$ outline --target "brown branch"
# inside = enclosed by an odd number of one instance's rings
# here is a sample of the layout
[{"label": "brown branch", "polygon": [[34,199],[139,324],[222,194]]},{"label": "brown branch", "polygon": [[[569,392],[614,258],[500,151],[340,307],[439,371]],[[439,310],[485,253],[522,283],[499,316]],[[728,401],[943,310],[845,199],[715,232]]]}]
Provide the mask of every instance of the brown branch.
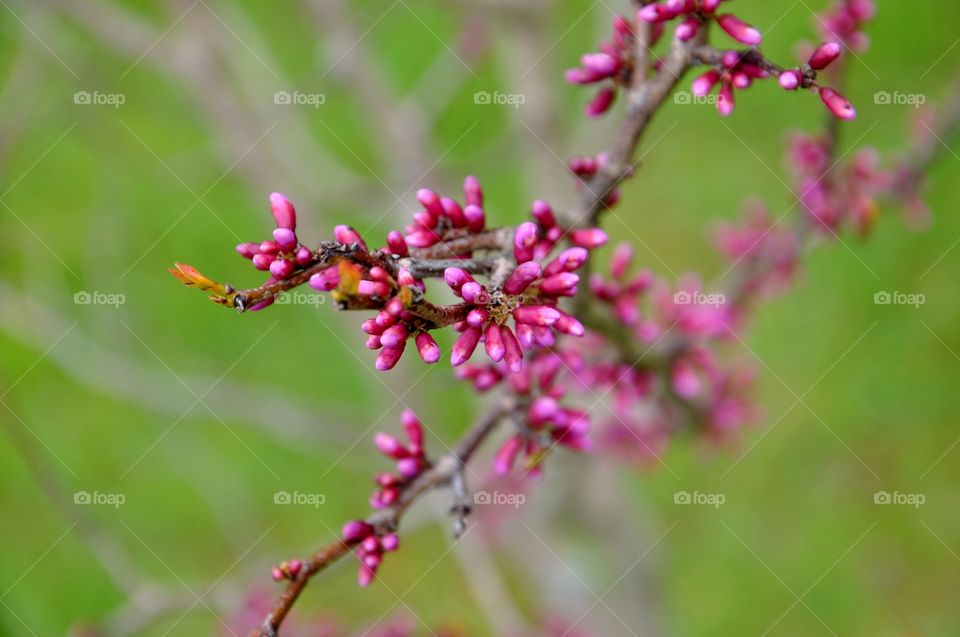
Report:
[{"label": "brown branch", "polygon": [[[387,508],[379,510],[365,520],[380,533],[396,530],[405,511],[422,495],[435,489],[447,486],[469,461],[479,447],[496,428],[503,418],[517,407],[512,398],[504,397],[497,402],[468,429],[452,451],[440,457],[433,465],[418,476],[403,489],[395,504]],[[346,555],[351,549],[350,545],[338,538],[305,560],[297,578],[287,584],[274,608],[259,627],[251,633],[251,637],[274,637],[301,593],[313,577]]]}]

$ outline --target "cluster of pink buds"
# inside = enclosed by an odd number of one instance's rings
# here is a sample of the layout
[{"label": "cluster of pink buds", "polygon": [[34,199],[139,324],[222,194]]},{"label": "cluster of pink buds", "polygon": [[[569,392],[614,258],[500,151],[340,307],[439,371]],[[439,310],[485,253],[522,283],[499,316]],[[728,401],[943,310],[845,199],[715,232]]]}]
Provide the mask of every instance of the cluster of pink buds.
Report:
[{"label": "cluster of pink buds", "polygon": [[652,24],[661,24],[679,18],[683,18],[674,32],[677,38],[684,41],[694,38],[699,32],[705,19],[713,18],[726,33],[736,40],[749,46],[758,46],[762,41],[762,35],[758,30],[730,13],[715,15],[723,0],[664,0],[666,1],[646,5],[637,12],[639,18]]},{"label": "cluster of pink buds", "polygon": [[399,537],[394,533],[389,533],[378,535],[373,525],[361,520],[351,520],[344,525],[342,531],[342,538],[345,543],[353,547],[358,558],[361,562],[358,573],[358,584],[362,587],[368,586],[375,577],[385,553],[396,551],[399,547]]},{"label": "cluster of pink buds", "polygon": [[379,452],[396,462],[397,475],[387,472],[378,474],[375,479],[378,488],[372,495],[370,501],[372,507],[380,509],[394,504],[401,493],[401,489],[431,465],[424,455],[423,442],[423,425],[411,410],[404,410],[400,419],[409,443],[405,444],[395,436],[382,432],[376,434],[374,441]]},{"label": "cluster of pink buds", "polygon": [[879,167],[879,155],[874,149],[866,148],[858,150],[844,168],[832,167],[827,141],[800,134],[793,137],[789,157],[790,166],[795,176],[795,187],[798,198],[817,228],[833,235],[845,219],[850,219],[859,233],[863,235],[868,233],[879,212],[879,198],[889,193],[895,182],[895,176]]},{"label": "cluster of pink buds", "polygon": [[[257,270],[271,272],[267,283],[288,278],[298,269],[313,262],[313,254],[310,249],[300,243],[296,234],[296,213],[293,205],[283,194],[274,192],[269,197],[272,214],[276,223],[276,228],[273,232],[273,239],[258,243],[248,242],[237,245],[236,250],[243,257],[250,260]],[[271,305],[274,299],[270,299],[248,309],[255,311]]]},{"label": "cluster of pink buds", "polygon": [[285,561],[272,569],[271,576],[274,581],[289,580],[295,580],[301,571],[303,566],[302,561],[295,559],[293,560]]},{"label": "cluster of pink buds", "polygon": [[711,93],[715,87],[719,86],[716,103],[717,110],[723,116],[728,116],[733,113],[736,104],[735,91],[749,88],[756,79],[764,79],[770,76],[766,69],[752,61],[752,57],[734,50],[728,50],[723,55],[719,65],[696,78],[691,87],[692,94],[698,97],[705,97]]},{"label": "cluster of pink buds", "polygon": [[[399,361],[405,349],[407,340],[412,336],[421,359],[428,364],[436,363],[440,358],[440,348],[429,332],[419,329],[412,316],[398,295],[389,300],[385,309],[380,311],[375,317],[364,322],[361,327],[368,336],[367,348],[380,351],[376,361],[376,368],[381,371],[392,369]],[[365,286],[383,286],[384,290],[376,290],[371,292],[380,296],[386,296],[391,288],[385,270],[381,276],[378,267],[370,271],[371,280],[361,280],[359,287],[361,295],[368,291]],[[416,280],[406,271],[401,271],[396,280],[401,292],[404,288],[417,287],[422,290],[422,282]],[[384,280],[377,280],[382,276]]]},{"label": "cluster of pink buds", "polygon": [[873,0],[841,0],[834,6],[816,19],[815,24],[820,30],[824,39],[834,39],[842,42],[851,49],[860,52],[864,51],[869,43],[869,39],[862,29],[865,23],[871,20],[877,11]]},{"label": "cluster of pink buds", "polygon": [[483,209],[483,192],[477,177],[467,176],[464,183],[465,206],[453,199],[441,196],[429,189],[420,189],[416,196],[423,209],[413,215],[413,221],[405,229],[405,236],[394,230],[387,235],[387,247],[394,254],[405,257],[409,249],[418,249],[427,248],[440,242],[446,230],[457,230],[468,233],[479,233],[485,229],[485,213]]},{"label": "cluster of pink buds", "polygon": [[633,50],[634,34],[630,22],[622,16],[615,16],[613,23],[613,38],[600,44],[601,52],[584,54],[581,58],[581,66],[567,70],[565,77],[568,82],[575,84],[599,84],[600,88],[593,99],[587,105],[585,111],[588,117],[596,117],[608,111],[616,99],[618,87],[629,83],[633,70]]},{"label": "cluster of pink buds", "polygon": [[801,88],[816,88],[823,102],[831,113],[839,119],[850,120],[856,118],[856,111],[846,98],[834,89],[826,86],[818,86],[815,82],[816,72],[824,70],[841,56],[842,50],[842,45],[836,42],[829,41],[822,44],[813,51],[805,65],[797,68],[782,71],[779,76],[779,83],[784,90],[792,91]]}]

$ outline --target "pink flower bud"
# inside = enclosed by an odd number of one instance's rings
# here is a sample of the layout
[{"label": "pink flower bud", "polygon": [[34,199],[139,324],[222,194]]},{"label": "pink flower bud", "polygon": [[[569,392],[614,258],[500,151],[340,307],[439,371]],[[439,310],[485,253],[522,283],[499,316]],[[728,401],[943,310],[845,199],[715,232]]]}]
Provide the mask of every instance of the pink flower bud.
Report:
[{"label": "pink flower bud", "polygon": [[786,90],[795,90],[801,85],[801,75],[796,71],[792,70],[788,70],[781,73],[779,77],[779,82],[782,88]]},{"label": "pink flower bud", "polygon": [[374,528],[367,522],[360,520],[354,520],[346,523],[342,529],[343,540],[348,543],[355,543],[361,541],[374,532]]},{"label": "pink flower bud", "polygon": [[272,255],[267,254],[263,252],[253,255],[252,260],[253,265],[257,270],[264,271],[269,270],[276,257]]},{"label": "pink flower bud", "polygon": [[260,252],[258,243],[247,242],[236,245],[236,252],[246,259],[251,259]]},{"label": "pink flower bud", "polygon": [[623,277],[629,268],[633,258],[633,249],[631,245],[627,243],[621,243],[615,249],[610,264],[610,271],[613,278],[619,279]]},{"label": "pink flower bud", "polygon": [[514,319],[519,323],[523,323],[531,325],[550,326],[554,324],[560,317],[559,311],[551,307],[545,306],[522,306],[515,309],[513,312]]},{"label": "pink flower bud", "polygon": [[297,249],[295,257],[296,263],[301,266],[305,266],[313,261],[313,254],[310,249],[304,246],[302,246]]},{"label": "pink flower bud", "polygon": [[542,293],[551,296],[571,296],[575,294],[579,276],[575,273],[563,272],[544,279],[538,286]]},{"label": "pink flower bud", "polygon": [[468,303],[479,305],[487,305],[490,301],[490,296],[485,287],[475,281],[471,281],[464,284],[461,288],[460,292],[464,300]]},{"label": "pink flower bud", "polygon": [[419,354],[423,361],[429,364],[436,363],[440,357],[440,350],[435,340],[427,332],[420,332],[416,337],[415,341]]},{"label": "pink flower bud", "polygon": [[300,560],[295,559],[287,562],[287,566],[286,570],[288,575],[291,580],[295,580],[300,572],[302,568],[303,564]]},{"label": "pink flower bud", "polygon": [[608,111],[612,105],[616,97],[616,89],[612,87],[604,87],[599,90],[591,101],[585,106],[585,115],[588,117],[599,117]]},{"label": "pink flower bud", "polygon": [[570,231],[570,236],[571,242],[580,247],[588,249],[594,249],[602,246],[606,244],[608,240],[607,234],[602,230],[598,228],[591,228],[587,229],[578,229]]},{"label": "pink flower bud", "polygon": [[820,97],[829,110],[837,117],[844,120],[853,120],[856,116],[856,111],[846,98],[832,88],[824,87],[820,87]]},{"label": "pink flower bud", "polygon": [[440,236],[431,230],[427,229],[420,229],[406,235],[405,241],[410,247],[417,248],[426,248],[432,246],[440,241]]},{"label": "pink flower bud", "polygon": [[505,351],[504,343],[499,324],[495,322],[490,322],[485,333],[485,350],[490,359],[497,363],[504,359]]},{"label": "pink flower bud", "polygon": [[494,470],[497,475],[505,475],[510,472],[514,464],[519,453],[524,445],[523,439],[518,435],[514,435],[507,439],[497,450],[494,460]]},{"label": "pink flower bud", "polygon": [[377,350],[383,347],[383,344],[381,343],[380,336],[376,335],[369,335],[365,343],[366,347],[371,350]]},{"label": "pink flower bud", "polygon": [[278,582],[286,578],[282,570],[278,567],[274,567],[271,571],[271,576],[274,581]]},{"label": "pink flower bud", "polygon": [[273,236],[278,246],[280,251],[288,252],[294,249],[297,244],[297,238],[295,232],[287,228],[276,228],[273,232]]},{"label": "pink flower bud", "polygon": [[455,267],[450,267],[445,269],[444,274],[444,278],[448,286],[455,292],[459,294],[464,284],[474,281],[472,276],[463,269]]},{"label": "pink flower bud", "polygon": [[406,325],[399,323],[385,330],[380,337],[381,344],[385,347],[392,348],[400,346],[408,337],[408,331]]},{"label": "pink flower bud", "polygon": [[357,582],[360,587],[367,587],[375,579],[376,571],[365,564],[361,564],[360,569],[359,567]]},{"label": "pink flower bud", "polygon": [[523,293],[531,283],[541,276],[542,272],[542,268],[538,262],[530,261],[516,267],[505,283],[503,290],[506,294],[515,295]]},{"label": "pink flower bud", "polygon": [[387,371],[393,368],[400,359],[405,348],[405,340],[398,347],[390,348],[383,348],[376,359],[375,366],[379,371]]},{"label": "pink flower bud", "polygon": [[483,204],[483,192],[479,180],[474,176],[470,175],[465,178],[464,185],[465,200],[467,205],[477,206],[482,208]]},{"label": "pink flower bud", "polygon": [[534,257],[534,248],[537,242],[539,230],[536,224],[532,222],[524,222],[519,225],[514,235],[514,255],[517,262],[522,263],[529,261]]},{"label": "pink flower bud", "polygon": [[387,236],[387,246],[391,253],[402,257],[408,255],[408,246],[402,234],[397,231],[390,231]]},{"label": "pink flower bud", "polygon": [[454,344],[451,351],[451,364],[456,367],[466,362],[472,355],[479,341],[482,331],[479,327],[468,327],[458,338]]},{"label": "pink flower bud", "polygon": [[675,30],[675,34],[678,39],[682,41],[686,41],[691,39],[696,36],[699,31],[701,24],[696,18],[691,17],[685,20],[678,25]]},{"label": "pink flower bud", "polygon": [[578,320],[569,314],[560,311],[561,316],[553,327],[560,332],[571,336],[580,337],[585,334],[585,328]]},{"label": "pink flower bud", "polygon": [[721,73],[714,69],[701,75],[695,79],[691,86],[691,90],[692,94],[698,97],[704,97],[710,93],[715,85],[720,81]]},{"label": "pink flower bud", "polygon": [[271,241],[264,241],[259,244],[259,248],[260,252],[270,255],[275,255],[279,252],[279,248],[278,244],[274,241],[270,240]]},{"label": "pink flower bud", "polygon": [[515,374],[523,368],[523,352],[515,335],[508,326],[502,325],[500,330],[503,341],[505,355],[504,360],[507,364],[511,372]]},{"label": "pink flower bud", "polygon": [[556,221],[553,213],[552,208],[548,202],[541,200],[535,200],[532,205],[531,210],[531,214],[543,229],[548,229],[556,226]]},{"label": "pink flower bud", "polygon": [[388,533],[382,537],[380,542],[382,550],[386,552],[391,552],[396,551],[399,547],[399,537],[393,533]]},{"label": "pink flower bud", "polygon": [[841,55],[842,51],[842,46],[836,42],[827,42],[820,45],[809,58],[808,63],[813,70],[821,70],[827,67]]},{"label": "pink flower bud", "polygon": [[532,326],[528,324],[518,323],[516,326],[516,331],[517,339],[522,349],[529,350],[533,348],[536,342],[536,340]]},{"label": "pink flower bud", "polygon": [[269,198],[272,214],[278,228],[284,228],[293,231],[296,227],[296,216],[293,204],[281,193],[276,192],[269,194]]},{"label": "pink flower bud", "polygon": [[464,209],[464,214],[467,221],[467,226],[470,232],[475,233],[481,232],[485,226],[485,214],[482,208],[475,204],[469,204]]},{"label": "pink flower bud", "polygon": [[444,214],[451,222],[454,228],[461,228],[467,226],[467,221],[462,208],[457,201],[443,196],[440,201]]},{"label": "pink flower bud", "polygon": [[415,477],[420,473],[421,467],[420,461],[416,458],[409,457],[398,460],[396,464],[399,474],[405,479],[411,479]]},{"label": "pink flower bud", "polygon": [[439,195],[430,189],[419,189],[416,194],[418,200],[424,207],[426,211],[435,221],[445,213],[441,204]]},{"label": "pink flower bud", "polygon": [[323,270],[312,275],[309,281],[309,285],[314,289],[321,291],[330,291],[336,288],[339,284],[339,272],[337,267],[331,267]]},{"label": "pink flower bud", "polygon": [[[468,325],[472,327],[481,327],[486,324],[489,318],[489,314],[486,310],[478,309],[472,309],[467,315],[465,320]],[[473,284],[466,284],[465,288],[470,285],[475,285]]]},{"label": "pink flower bud", "polygon": [[383,432],[378,432],[374,438],[374,442],[379,452],[394,459],[399,459],[409,457],[410,453],[400,441],[393,435]]},{"label": "pink flower bud", "polygon": [[721,28],[733,38],[749,46],[758,46],[762,41],[762,36],[758,30],[731,14],[724,14],[717,17],[717,21]]},{"label": "pink flower bud", "polygon": [[272,275],[277,279],[284,279],[290,276],[296,268],[292,261],[285,259],[277,259],[270,264],[269,269]]},{"label": "pink flower bud", "polygon": [[729,83],[725,82],[721,85],[716,106],[720,115],[725,117],[731,115],[735,108],[735,100],[733,86]]},{"label": "pink flower bud", "polygon": [[383,282],[366,280],[361,280],[358,284],[358,294],[362,296],[376,296],[382,298],[387,298],[390,294],[391,289],[389,285]]},{"label": "pink flower bud", "polygon": [[539,426],[549,421],[552,421],[558,417],[560,413],[560,407],[555,399],[548,397],[539,397],[532,402],[528,411],[528,419],[533,427]]},{"label": "pink flower bud", "polygon": [[413,448],[418,450],[422,450],[423,442],[423,425],[412,410],[406,409],[401,413],[401,423]]},{"label": "pink flower bud", "polygon": [[397,278],[397,282],[399,286],[404,287],[408,287],[416,285],[416,280],[410,271],[406,269],[401,269],[398,274]]},{"label": "pink flower bud", "polygon": [[366,250],[366,244],[355,230],[349,226],[345,225],[339,225],[334,228],[333,236],[336,241],[344,245],[349,245],[357,242],[363,250]]}]

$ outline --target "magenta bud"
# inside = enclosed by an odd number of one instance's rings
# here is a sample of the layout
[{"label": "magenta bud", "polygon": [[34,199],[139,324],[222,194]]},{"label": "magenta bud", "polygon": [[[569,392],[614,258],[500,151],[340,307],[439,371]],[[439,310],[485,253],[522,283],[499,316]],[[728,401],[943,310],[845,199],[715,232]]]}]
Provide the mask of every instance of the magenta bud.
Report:
[{"label": "magenta bud", "polygon": [[380,543],[382,550],[386,552],[391,552],[396,551],[399,547],[399,537],[393,533],[388,533],[381,538]]},{"label": "magenta bud", "polygon": [[422,424],[413,411],[409,409],[405,409],[401,415],[401,423],[413,448],[417,450],[422,450],[423,442],[423,428]]},{"label": "magenta bud", "polygon": [[271,265],[275,260],[275,256],[264,253],[260,253],[253,255],[252,262],[255,268],[261,271],[265,271],[270,269]]},{"label": "magenta bud", "polygon": [[286,569],[290,579],[296,579],[302,568],[302,561],[295,559],[287,562]]},{"label": "magenta bud", "polygon": [[489,295],[484,286],[475,281],[470,281],[463,284],[460,290],[460,294],[467,303],[482,305],[489,303]]},{"label": "magenta bud", "polygon": [[409,457],[410,453],[396,437],[390,434],[384,432],[380,432],[375,435],[374,440],[375,445],[379,452],[394,459],[399,459]]},{"label": "magenta bud", "polygon": [[565,334],[576,337],[582,337],[585,333],[585,328],[578,320],[569,314],[561,311],[561,316],[553,327],[558,331]]},{"label": "magenta bud", "polygon": [[489,314],[486,310],[478,309],[472,309],[467,315],[465,320],[468,325],[472,327],[481,327],[486,324],[489,318]]},{"label": "magenta bud", "polygon": [[366,333],[372,335],[379,335],[383,332],[385,327],[377,323],[375,319],[368,319],[361,324],[361,329]]},{"label": "magenta bud", "polygon": [[531,260],[516,267],[505,283],[503,289],[506,294],[515,295],[523,293],[531,283],[541,276],[542,272],[542,266],[537,262]]},{"label": "magenta bud", "polygon": [[822,70],[828,66],[838,58],[842,52],[842,46],[836,42],[827,42],[820,45],[809,58],[808,63],[813,70]]},{"label": "magenta bud", "polygon": [[384,346],[383,345],[379,336],[377,334],[368,336],[365,344],[368,349],[373,350],[377,350]]},{"label": "magenta bud", "polygon": [[295,259],[298,265],[303,266],[307,265],[313,261],[313,254],[310,249],[304,246],[302,246],[297,249],[295,256]]},{"label": "magenta bud", "polygon": [[280,251],[287,252],[291,251],[297,246],[297,238],[295,232],[287,228],[276,228],[273,232],[273,237],[277,244]]},{"label": "magenta bud", "polygon": [[404,287],[408,287],[412,286],[416,284],[416,280],[410,271],[406,269],[401,269],[398,274],[397,278],[397,282],[399,286]]},{"label": "magenta bud", "polygon": [[603,87],[596,93],[594,97],[585,107],[584,113],[588,117],[599,117],[608,111],[614,102],[617,94],[616,89],[612,87]]},{"label": "magenta bud", "polygon": [[466,177],[464,181],[464,191],[466,204],[481,208],[483,205],[483,192],[479,181],[476,177],[471,175]]},{"label": "magenta bud", "polygon": [[442,216],[444,212],[439,195],[430,189],[420,189],[416,194],[418,200],[424,207],[427,212],[434,220],[434,222]]},{"label": "magenta bud", "polygon": [[717,21],[721,28],[733,38],[749,46],[758,46],[762,41],[762,36],[758,30],[731,14],[724,14],[717,17]]},{"label": "magenta bud", "polygon": [[402,257],[408,255],[408,246],[402,234],[397,231],[390,231],[387,236],[387,246],[391,253]]},{"label": "magenta bud", "polygon": [[396,463],[397,470],[404,479],[410,479],[415,477],[420,473],[421,465],[420,461],[416,458],[408,457],[407,458],[399,459]]},{"label": "magenta bud", "polygon": [[539,397],[532,402],[528,411],[528,418],[532,426],[538,426],[550,421],[554,421],[560,413],[560,407],[556,400],[550,397]]},{"label": "magenta bud", "polygon": [[496,362],[500,362],[505,357],[505,350],[503,338],[501,333],[500,326],[495,322],[490,322],[485,333],[485,350],[490,359]]},{"label": "magenta bud", "polygon": [[281,568],[275,567],[271,571],[271,576],[274,581],[278,582],[286,578]]},{"label": "magenta bud", "polygon": [[236,245],[236,252],[246,259],[251,259],[260,252],[259,245],[258,243],[247,242]]},{"label": "magenta bud", "polygon": [[380,342],[384,347],[393,348],[399,347],[408,338],[408,331],[406,325],[399,323],[385,330],[380,337]]},{"label": "magenta bud", "polygon": [[734,89],[732,84],[724,82],[721,86],[718,96],[716,107],[720,115],[725,117],[731,115],[735,108],[735,104]]},{"label": "magenta bud", "polygon": [[795,90],[801,85],[801,76],[797,71],[791,70],[786,70],[779,75],[779,85],[786,90]]},{"label": "magenta bud", "polygon": [[539,230],[536,224],[532,222],[525,222],[520,224],[515,232],[514,239],[514,255],[517,262],[522,263],[529,261],[534,257],[534,248],[538,240]]},{"label": "magenta bud", "polygon": [[383,348],[376,359],[375,366],[379,371],[387,371],[393,368],[400,359],[405,348],[405,340],[398,347],[390,348]]},{"label": "magenta bud", "polygon": [[483,210],[479,205],[473,204],[469,204],[464,209],[464,215],[467,221],[468,230],[473,233],[481,232],[485,226],[485,214]]},{"label": "magenta bud", "polygon": [[828,87],[820,87],[820,97],[829,110],[837,117],[844,120],[853,120],[856,116],[856,111],[845,97],[833,89]]},{"label": "magenta bud", "polygon": [[536,342],[533,328],[530,324],[518,323],[516,326],[516,331],[517,339],[522,349],[528,350],[532,349]]},{"label": "magenta bud", "polygon": [[357,582],[360,587],[367,587],[375,578],[376,573],[374,569],[369,567],[365,564],[361,564],[358,573]]},{"label": "magenta bud", "polygon": [[608,240],[607,234],[602,230],[598,228],[590,228],[586,229],[578,229],[570,231],[570,240],[577,246],[588,249],[594,249],[602,246],[606,244]]},{"label": "magenta bud", "polygon": [[692,94],[698,97],[704,97],[710,93],[721,78],[721,73],[715,69],[706,72],[695,79],[691,86],[691,90]]},{"label": "magenta bud", "polygon": [[524,440],[518,435],[514,435],[507,439],[498,449],[495,455],[494,462],[494,470],[497,475],[505,475],[509,473],[515,463],[517,457],[524,445]]},{"label": "magenta bud", "polygon": [[440,350],[435,340],[427,332],[422,332],[417,335],[415,340],[418,352],[423,361],[429,364],[436,363],[440,358]]},{"label": "magenta bud", "polygon": [[621,243],[615,249],[610,264],[610,269],[612,277],[618,279],[622,278],[626,273],[630,266],[633,259],[633,249],[631,245],[627,243]]},{"label": "magenta bud", "polygon": [[482,331],[479,327],[468,327],[458,338],[454,344],[451,351],[451,364],[456,367],[466,362],[472,355],[481,337]]},{"label": "magenta bud", "polygon": [[362,296],[375,296],[385,298],[389,296],[390,292],[390,286],[384,282],[365,280],[361,280],[358,284],[358,294]]},{"label": "magenta bud", "polygon": [[557,224],[552,209],[552,208],[548,202],[541,200],[535,200],[532,205],[531,214],[543,229],[548,229],[553,227]]},{"label": "magenta bud", "polygon": [[360,546],[360,550],[366,553],[376,553],[380,551],[380,541],[375,535],[371,535],[364,539]]},{"label": "magenta bud", "polygon": [[270,240],[271,241],[264,241],[259,244],[259,248],[260,252],[271,255],[275,255],[279,252],[279,248],[278,244],[274,241]]},{"label": "magenta bud", "polygon": [[511,372],[515,374],[521,371],[523,367],[523,352],[519,343],[512,330],[508,326],[503,325],[500,330],[503,341],[505,355],[504,360],[507,364]]},{"label": "magenta bud", "polygon": [[366,250],[366,245],[360,236],[358,232],[351,227],[346,225],[339,225],[334,228],[333,236],[336,241],[344,245],[349,245],[354,243],[358,243],[362,249]]},{"label": "magenta bud", "polygon": [[269,195],[269,199],[272,213],[278,228],[288,229],[292,231],[296,229],[296,216],[293,204],[282,193],[274,192]]},{"label": "magenta bud", "polygon": [[455,267],[450,267],[445,269],[444,274],[444,278],[449,287],[455,292],[459,294],[464,284],[469,282],[473,282],[473,277],[463,269]]},{"label": "magenta bud", "polygon": [[554,324],[560,317],[560,312],[554,308],[546,306],[522,306],[515,309],[513,312],[514,319],[519,323],[523,323],[531,325],[550,326]]},{"label": "magenta bud", "polygon": [[350,543],[360,542],[374,532],[374,528],[367,522],[360,520],[354,520],[348,522],[343,526],[342,531],[343,538],[345,542]]},{"label": "magenta bud", "polygon": [[467,221],[462,208],[455,200],[443,196],[440,201],[444,214],[451,222],[454,228],[461,228],[467,226]]},{"label": "magenta bud", "polygon": [[416,230],[406,235],[405,241],[410,247],[417,248],[426,248],[431,246],[440,241],[440,236],[431,230],[423,228],[425,229]]},{"label": "magenta bud", "polygon": [[277,259],[270,264],[269,269],[272,275],[277,279],[284,279],[290,276],[296,268],[292,261],[285,259]]},{"label": "magenta bud", "polygon": [[538,286],[542,293],[551,296],[570,296],[575,293],[576,287],[579,281],[579,276],[575,273],[563,272],[544,279]]},{"label": "magenta bud", "polygon": [[676,27],[675,32],[676,37],[681,41],[686,41],[691,39],[696,36],[699,31],[701,24],[696,18],[691,17],[683,21]]}]

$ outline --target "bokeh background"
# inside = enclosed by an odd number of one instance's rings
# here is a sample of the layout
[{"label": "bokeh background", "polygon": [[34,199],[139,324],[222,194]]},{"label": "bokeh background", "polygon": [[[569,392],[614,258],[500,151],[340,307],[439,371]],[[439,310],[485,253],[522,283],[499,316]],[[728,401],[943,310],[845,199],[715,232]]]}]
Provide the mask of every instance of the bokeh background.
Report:
[{"label": "bokeh background", "polygon": [[[271,589],[269,567],[325,543],[343,520],[364,514],[372,471],[385,467],[368,442],[374,430],[395,428],[403,405],[413,407],[448,444],[468,423],[478,401],[441,364],[429,369],[410,359],[389,375],[375,374],[354,315],[337,314],[329,305],[285,305],[241,317],[205,301],[164,273],[175,259],[241,286],[260,279],[232,250],[240,240],[259,240],[271,228],[266,193],[282,190],[298,204],[302,237],[324,238],[336,223],[350,223],[375,240],[408,217],[422,185],[456,195],[465,173],[481,177],[493,222],[516,222],[538,196],[561,207],[575,200],[562,160],[603,149],[618,116],[587,122],[580,113],[587,94],[562,82],[562,71],[607,34],[611,17],[626,3],[481,1],[1,0],[0,5],[0,566],[0,634],[228,635],[248,594]],[[443,498],[423,501],[405,522],[402,551],[386,560],[381,583],[363,592],[354,586],[354,566],[346,561],[311,584],[299,607],[359,628],[392,616],[460,626],[478,636],[525,630],[540,616],[564,618],[593,635],[943,635],[959,633],[960,519],[957,515],[960,392],[958,157],[954,148],[933,171],[929,200],[937,216],[925,232],[909,231],[896,211],[886,211],[867,242],[850,236],[811,251],[795,291],[761,309],[751,334],[730,353],[756,363],[762,417],[737,445],[719,450],[681,438],[650,468],[629,467],[590,457],[556,456],[517,514],[507,510],[495,533],[475,533],[452,546]],[[710,106],[671,104],[659,115],[644,144],[642,167],[605,227],[616,238],[639,236],[638,259],[665,277],[696,270],[713,279],[726,268],[707,246],[710,223],[734,217],[745,197],[759,195],[778,213],[792,206],[781,158],[786,129],[817,130],[825,114],[817,99],[762,84],[743,95],[732,119],[720,121]],[[960,64],[960,4],[881,1],[869,51],[851,62],[850,96],[861,117],[844,128],[844,142],[902,149],[915,108],[873,103],[878,90],[940,98]],[[796,42],[814,38],[813,16],[826,2],[740,0],[735,10],[765,32],[765,51],[775,59],[793,61]],[[925,294],[920,308],[873,304],[880,290]],[[724,494],[720,508],[675,505],[677,491]],[[274,504],[277,491],[324,494],[321,507]],[[924,495],[920,507],[875,505],[875,491]],[[478,91],[523,95],[521,105],[477,104]],[[278,91],[322,96],[323,104],[275,104]],[[75,503],[79,492],[123,497],[121,506]],[[107,103],[76,104],[79,90]]]}]

